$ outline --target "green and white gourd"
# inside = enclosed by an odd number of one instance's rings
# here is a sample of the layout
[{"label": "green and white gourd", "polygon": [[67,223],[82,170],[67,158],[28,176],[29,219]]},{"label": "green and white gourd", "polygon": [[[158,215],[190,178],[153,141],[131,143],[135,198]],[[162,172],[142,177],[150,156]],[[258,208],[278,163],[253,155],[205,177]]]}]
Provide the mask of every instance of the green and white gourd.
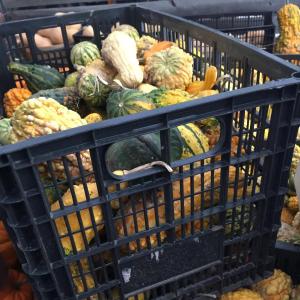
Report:
[{"label": "green and white gourd", "polygon": [[93,74],[85,73],[80,77],[77,87],[80,96],[86,103],[89,107],[103,107],[106,105],[106,101],[111,91],[111,88],[107,85],[103,83],[99,77],[99,76]]},{"label": "green and white gourd", "polygon": [[74,46],[71,51],[70,57],[71,61],[74,66],[74,67],[79,66],[86,66],[95,60],[100,58],[100,52],[98,48],[95,44],[92,43],[87,41],[83,41],[75,45]]}]

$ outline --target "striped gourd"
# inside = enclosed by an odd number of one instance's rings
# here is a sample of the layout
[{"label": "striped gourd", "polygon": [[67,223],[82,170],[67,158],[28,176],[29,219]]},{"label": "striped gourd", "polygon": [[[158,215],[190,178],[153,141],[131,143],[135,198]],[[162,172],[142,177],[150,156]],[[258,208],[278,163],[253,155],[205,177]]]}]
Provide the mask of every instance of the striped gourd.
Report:
[{"label": "striped gourd", "polygon": [[182,158],[186,158],[201,154],[206,152],[209,151],[209,146],[207,137],[204,134],[197,126],[192,123],[188,123],[188,124],[181,125],[177,127],[180,133],[183,143],[183,149]]},{"label": "striped gourd", "polygon": [[81,66],[85,66],[94,61],[95,60],[100,58],[100,52],[97,46],[94,44],[90,42],[86,41],[75,44],[71,51],[70,58],[73,65]]},{"label": "striped gourd", "polygon": [[55,69],[49,66],[32,64],[23,64],[15,62],[11,62],[8,66],[8,70],[12,73],[23,77],[26,82],[27,86],[32,93],[35,93],[41,90],[52,89],[64,86],[64,82],[65,80],[64,76]]},{"label": "striped gourd", "polygon": [[111,88],[103,83],[101,81],[98,76],[94,75],[95,74],[84,73],[78,82],[77,87],[80,96],[86,103],[89,107],[102,107],[106,105],[106,101],[110,92],[111,92]]},{"label": "striped gourd", "polygon": [[109,118],[113,118],[132,114],[147,110],[151,110],[156,108],[155,104],[147,97],[144,93],[137,90],[124,90],[111,93],[107,101],[107,105],[106,109]]}]

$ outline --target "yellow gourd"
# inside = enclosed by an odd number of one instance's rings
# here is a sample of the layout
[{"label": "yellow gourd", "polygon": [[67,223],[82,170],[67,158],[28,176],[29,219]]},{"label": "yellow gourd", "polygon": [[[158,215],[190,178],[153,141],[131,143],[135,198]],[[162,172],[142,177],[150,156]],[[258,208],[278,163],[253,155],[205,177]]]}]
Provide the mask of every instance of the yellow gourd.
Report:
[{"label": "yellow gourd", "polygon": [[300,53],[300,9],[297,5],[293,4],[287,4],[281,8],[278,12],[278,18],[280,29],[280,36],[276,43],[275,48],[275,52],[279,53],[288,54],[296,54]]},{"label": "yellow gourd", "polygon": [[207,70],[205,74],[205,80],[203,81],[195,81],[190,83],[187,88],[186,91],[192,95],[197,96],[198,96],[201,91],[210,90],[211,90],[216,83],[217,79],[217,71],[216,67],[212,66],[210,66]]},{"label": "yellow gourd", "polygon": [[222,295],[220,300],[264,300],[259,294],[249,289],[241,289],[236,291],[230,292],[227,293]]},{"label": "yellow gourd", "polygon": [[259,282],[253,286],[253,289],[257,292],[262,296],[264,300],[289,300],[292,289],[292,281],[289,275],[278,269],[275,269],[274,274],[270,277],[266,279]]}]

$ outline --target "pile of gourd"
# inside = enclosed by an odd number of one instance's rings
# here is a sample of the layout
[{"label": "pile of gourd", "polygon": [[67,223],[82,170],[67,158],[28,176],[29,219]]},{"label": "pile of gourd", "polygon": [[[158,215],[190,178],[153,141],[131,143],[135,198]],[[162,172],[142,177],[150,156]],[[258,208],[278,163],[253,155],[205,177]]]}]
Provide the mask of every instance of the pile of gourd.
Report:
[{"label": "pile of gourd", "polygon": [[[0,121],[0,143],[3,145],[20,141],[107,119],[114,118],[184,102],[218,93],[217,82],[217,69],[213,66],[207,67],[204,80],[193,81],[193,58],[174,43],[167,41],[159,41],[149,36],[144,35],[140,37],[136,29],[129,25],[123,24],[112,28],[112,31],[103,42],[101,52],[95,44],[85,41],[74,45],[70,54],[70,59],[76,71],[65,77],[55,69],[48,66],[11,62],[8,66],[9,71],[16,76],[21,76],[27,88],[13,88],[6,93],[3,100],[6,117]],[[205,136],[198,125],[188,124],[180,126],[174,129],[171,135],[178,147],[173,149],[172,159],[177,159],[203,153],[213,146],[211,140],[218,141],[212,136],[212,132],[218,134],[218,122],[212,122],[213,126]],[[150,140],[153,145],[157,144],[158,134],[152,134]],[[137,164],[136,160],[133,164],[126,164],[122,169],[134,168]],[[148,163],[148,159],[144,158],[139,163]],[[143,151],[139,157],[147,157]]]},{"label": "pile of gourd", "polygon": [[291,166],[289,179],[288,192],[285,196],[284,206],[281,215],[281,227],[278,234],[278,240],[286,242],[300,245],[300,203],[298,198],[296,194],[294,179],[297,167],[300,161],[300,151],[299,140],[297,140],[297,144],[295,146]]},{"label": "pile of gourd", "polygon": [[232,292],[226,293],[221,296],[220,300],[300,300],[300,286],[293,286],[291,277],[279,269],[275,269],[274,274],[270,277],[257,283],[249,289],[245,288]]}]

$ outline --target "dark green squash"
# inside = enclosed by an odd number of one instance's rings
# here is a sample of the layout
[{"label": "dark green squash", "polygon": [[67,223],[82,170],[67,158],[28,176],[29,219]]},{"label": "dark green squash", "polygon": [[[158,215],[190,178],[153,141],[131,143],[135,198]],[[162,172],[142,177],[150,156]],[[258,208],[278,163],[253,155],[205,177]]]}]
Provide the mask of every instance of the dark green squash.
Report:
[{"label": "dark green squash", "polygon": [[[106,153],[106,162],[108,169],[112,172],[118,170],[130,170],[139,166],[155,161],[162,160],[161,153],[161,148],[160,133],[151,133],[153,134],[148,134],[118,142],[110,146]],[[174,161],[180,159],[182,154],[183,148],[182,140],[177,130],[171,130],[170,134],[171,144],[171,160]]]},{"label": "dark green squash", "polygon": [[56,69],[50,67],[50,66],[32,64],[23,64],[15,62],[11,62],[8,66],[8,69],[11,73],[22,76],[22,77],[26,82],[28,88],[33,94],[41,90],[52,89],[62,87],[64,86],[65,79],[63,74],[59,73]]}]

